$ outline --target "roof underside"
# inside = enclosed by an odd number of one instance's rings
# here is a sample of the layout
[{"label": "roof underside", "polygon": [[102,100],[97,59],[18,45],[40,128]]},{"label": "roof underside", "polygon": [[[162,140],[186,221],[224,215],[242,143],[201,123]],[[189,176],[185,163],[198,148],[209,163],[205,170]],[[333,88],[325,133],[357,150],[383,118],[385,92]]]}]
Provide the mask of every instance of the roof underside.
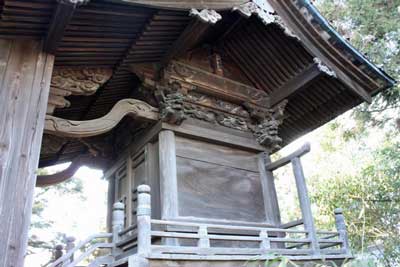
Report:
[{"label": "roof underside", "polygon": [[[141,1],[92,0],[87,4],[76,9],[57,48],[55,66],[59,67],[82,66],[100,66],[113,68],[114,73],[111,79],[92,96],[69,96],[72,105],[68,108],[56,110],[55,116],[71,119],[80,120],[97,118],[106,114],[116,102],[124,98],[137,96],[140,80],[128,70],[128,65],[134,63],[159,62],[178,38],[192,19],[188,14],[188,10],[167,9],[165,6],[153,7],[132,4],[127,2],[145,2]],[[265,25],[256,16],[246,19],[229,10],[219,11],[223,19],[215,25],[207,35],[203,44],[216,41],[224,55],[237,64],[250,81],[253,86],[270,94],[274,92],[313,64],[316,56],[307,44],[285,34],[284,29],[276,24]],[[280,129],[280,134],[286,144],[298,137],[312,130],[363,101],[346,84],[334,77],[323,75],[311,83],[306,88],[291,95],[286,110],[287,117]],[[48,31],[53,13],[56,7],[56,0],[3,0],[0,27],[0,38],[27,38],[44,39]],[[372,95],[392,84],[392,80],[354,51],[343,41],[332,35],[328,42],[334,42],[335,48],[353,63],[354,75],[362,78],[363,73],[370,78],[363,87]],[[46,166],[65,161],[87,151],[87,146],[78,140],[69,140],[67,144],[41,154],[41,166]],[[300,10],[307,1],[294,1],[298,4],[282,4],[278,1],[272,1],[279,15],[285,13],[283,18],[290,19],[288,14],[293,15],[296,8]],[[109,140],[129,125],[130,130],[138,127],[137,123],[125,118],[115,130],[98,138]],[[246,1],[212,1],[221,5]],[[322,18],[319,18],[319,30],[323,29]],[[164,3],[171,1],[148,1]],[[299,21],[305,25],[308,21]],[[312,23],[318,22],[315,18]],[[294,23],[292,29],[297,27]]]}]

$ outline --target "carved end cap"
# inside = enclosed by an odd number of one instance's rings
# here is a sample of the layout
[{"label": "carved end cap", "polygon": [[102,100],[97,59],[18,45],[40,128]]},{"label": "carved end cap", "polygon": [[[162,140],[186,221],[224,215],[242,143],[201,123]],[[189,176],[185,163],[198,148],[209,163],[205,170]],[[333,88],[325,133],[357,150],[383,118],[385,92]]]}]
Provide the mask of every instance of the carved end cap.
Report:
[{"label": "carved end cap", "polygon": [[139,185],[137,189],[138,193],[150,193],[151,189],[150,186],[146,185]]},{"label": "carved end cap", "polygon": [[342,214],[343,214],[343,209],[341,208],[336,208],[334,211],[335,215]]},{"label": "carved end cap", "polygon": [[117,202],[113,204],[113,210],[124,210],[124,204],[121,202]]},{"label": "carved end cap", "polygon": [[311,148],[311,146],[309,142],[307,142],[302,146],[302,150],[307,153],[310,152]]}]

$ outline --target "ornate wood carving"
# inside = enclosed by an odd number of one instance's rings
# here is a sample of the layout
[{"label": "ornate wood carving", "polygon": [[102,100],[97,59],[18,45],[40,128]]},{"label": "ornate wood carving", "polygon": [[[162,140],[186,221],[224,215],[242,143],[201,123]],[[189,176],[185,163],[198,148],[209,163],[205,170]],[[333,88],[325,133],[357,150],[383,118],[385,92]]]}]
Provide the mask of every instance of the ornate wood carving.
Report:
[{"label": "ornate wood carving", "polygon": [[253,0],[238,6],[233,7],[233,11],[239,12],[242,16],[249,17],[254,14],[258,16],[265,25],[270,25],[268,24],[274,23],[281,27],[284,31],[287,36],[295,38],[299,40],[299,37],[286,25],[278,14],[276,14],[275,10],[269,5],[267,1],[263,0]]},{"label": "ornate wood carving", "polygon": [[102,85],[112,76],[112,70],[107,68],[56,68],[53,72],[51,83],[48,111],[47,113],[51,115],[55,108],[62,108],[67,107],[71,104],[64,97],[71,95],[90,95],[96,92],[99,88]]},{"label": "ornate wood carving", "polygon": [[184,109],[184,95],[180,92],[180,88],[176,88],[176,84],[168,87],[164,86],[157,86],[155,93],[157,100],[159,101],[160,117],[163,121],[174,124],[180,125],[186,117]]},{"label": "ornate wood carving", "polygon": [[336,73],[332,70],[326,65],[317,57],[316,56],[313,60],[316,64],[319,70],[329,76],[337,78],[336,77]]},{"label": "ornate wood carving", "polygon": [[284,101],[270,109],[270,100],[265,92],[252,87],[178,61],[171,61],[169,65],[165,68],[162,76],[157,81],[154,68],[150,66],[138,65],[131,67],[143,81],[143,87],[155,93],[160,109],[160,118],[169,123],[180,125],[187,118],[192,118],[238,130],[253,133],[259,143],[271,151],[277,149],[282,140],[278,137],[278,128],[283,119],[283,111],[287,101]]},{"label": "ornate wood carving", "polygon": [[280,145],[282,141],[278,134],[278,127],[282,124],[284,117],[284,110],[287,104],[287,100],[284,100],[273,108],[271,109],[261,109],[250,104],[246,103],[245,105],[251,115],[252,121],[249,125],[249,127],[255,136],[257,141],[263,146],[266,147],[272,151],[281,148]]},{"label": "ornate wood carving", "polygon": [[58,184],[67,180],[73,177],[76,172],[81,166],[93,163],[95,161],[93,157],[86,155],[82,155],[84,156],[79,156],[71,162],[71,163],[66,169],[61,171],[54,174],[46,175],[38,175],[37,177],[36,186],[39,187],[43,187]]},{"label": "ornate wood carving", "polygon": [[223,18],[222,17],[222,16],[214,10],[206,9],[199,11],[196,9],[192,8],[190,11],[189,15],[192,16],[196,17],[205,23],[215,24],[216,23]]},{"label": "ornate wood carving", "polygon": [[159,119],[158,109],[153,107],[142,101],[135,99],[124,99],[115,104],[115,105],[108,114],[100,118],[86,121],[74,121],[47,115],[45,121],[45,133],[47,133],[59,136],[72,137],[86,137],[99,135],[109,131],[115,127],[124,116],[131,116],[137,119],[148,121],[155,121]]},{"label": "ornate wood carving", "polygon": [[220,98],[220,99],[239,104],[245,102],[250,102],[262,106],[269,106],[269,99],[267,95],[264,91],[255,88],[235,81],[203,70],[177,61],[172,61],[164,71],[164,78],[168,83],[177,82],[181,85],[184,91],[192,91],[192,90],[200,92]]}]

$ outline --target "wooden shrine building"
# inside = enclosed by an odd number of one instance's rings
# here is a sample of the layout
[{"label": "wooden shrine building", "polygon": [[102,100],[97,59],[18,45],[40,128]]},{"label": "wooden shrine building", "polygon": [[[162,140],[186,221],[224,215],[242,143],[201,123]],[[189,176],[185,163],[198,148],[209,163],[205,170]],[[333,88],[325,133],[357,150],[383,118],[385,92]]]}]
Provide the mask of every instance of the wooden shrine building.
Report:
[{"label": "wooden shrine building", "polygon": [[[109,182],[109,196],[108,233],[96,234],[73,247],[69,245],[64,256],[60,250],[51,266],[77,266],[97,249],[102,248],[106,251],[88,266],[240,266],[249,261],[271,259],[283,256],[300,263],[325,260],[342,261],[351,257],[342,211],[335,211],[337,230],[328,231],[315,228],[300,159],[311,148],[307,145],[277,161],[271,162],[269,154],[362,102],[370,102],[373,95],[392,86],[395,82],[350,45],[329,25],[308,0],[176,0],[2,0],[0,4],[0,212],[0,266],[22,267],[26,248],[34,186],[49,186],[69,179],[80,166],[87,165],[103,169]],[[295,222],[281,222],[273,171],[287,164],[292,164],[303,218]],[[69,161],[73,162],[65,171],[52,175],[35,177],[37,169]],[[79,256],[73,254],[87,244],[91,245]]]}]

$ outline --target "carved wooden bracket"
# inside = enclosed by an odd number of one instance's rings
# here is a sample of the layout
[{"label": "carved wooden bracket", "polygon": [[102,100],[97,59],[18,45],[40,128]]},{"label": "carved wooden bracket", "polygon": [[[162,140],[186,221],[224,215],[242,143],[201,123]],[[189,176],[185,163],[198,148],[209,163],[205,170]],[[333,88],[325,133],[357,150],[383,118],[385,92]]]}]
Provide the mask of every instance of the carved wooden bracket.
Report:
[{"label": "carved wooden bracket", "polygon": [[299,40],[299,37],[295,34],[293,32],[282,20],[280,16],[279,16],[268,2],[264,0],[253,0],[238,6],[232,8],[233,11],[237,11],[243,16],[247,18],[254,14],[258,16],[265,25],[270,25],[268,24],[274,23],[281,27],[284,31],[287,36],[292,37]]},{"label": "carved wooden bracket", "polygon": [[76,172],[80,167],[84,165],[91,164],[94,160],[94,158],[90,156],[78,156],[77,158],[73,160],[69,166],[64,170],[54,174],[48,175],[38,175],[37,177],[36,186],[39,187],[43,187],[58,184],[67,180],[73,177]]},{"label": "carved wooden bracket", "polygon": [[250,104],[246,103],[245,105],[251,115],[252,121],[249,125],[249,127],[255,136],[259,144],[267,148],[272,151],[276,151],[282,147],[280,145],[282,141],[278,134],[279,127],[282,123],[284,118],[284,110],[286,106],[288,101],[284,100],[275,106],[271,109],[261,109]]},{"label": "carved wooden bracket", "polygon": [[71,104],[64,97],[71,95],[90,95],[95,93],[99,88],[102,85],[112,76],[112,70],[108,68],[88,68],[55,68],[52,75],[47,114],[52,114],[55,108],[62,108],[67,107]]},{"label": "carved wooden bracket", "polygon": [[77,121],[64,119],[49,115],[46,116],[45,121],[45,128],[44,132],[50,134],[60,136],[80,138],[83,137],[87,137],[99,135],[107,132],[114,128],[121,120],[124,116],[131,116],[139,120],[152,121],[157,121],[159,117],[158,109],[142,101],[135,99],[123,99],[116,103],[109,113],[100,118],[86,121]]},{"label": "carved wooden bracket", "polygon": [[200,11],[197,10],[193,8],[190,11],[190,16],[192,16],[196,17],[202,21],[202,22],[207,23],[214,24],[218,22],[218,21],[222,19],[222,16],[214,10],[204,9]]}]

